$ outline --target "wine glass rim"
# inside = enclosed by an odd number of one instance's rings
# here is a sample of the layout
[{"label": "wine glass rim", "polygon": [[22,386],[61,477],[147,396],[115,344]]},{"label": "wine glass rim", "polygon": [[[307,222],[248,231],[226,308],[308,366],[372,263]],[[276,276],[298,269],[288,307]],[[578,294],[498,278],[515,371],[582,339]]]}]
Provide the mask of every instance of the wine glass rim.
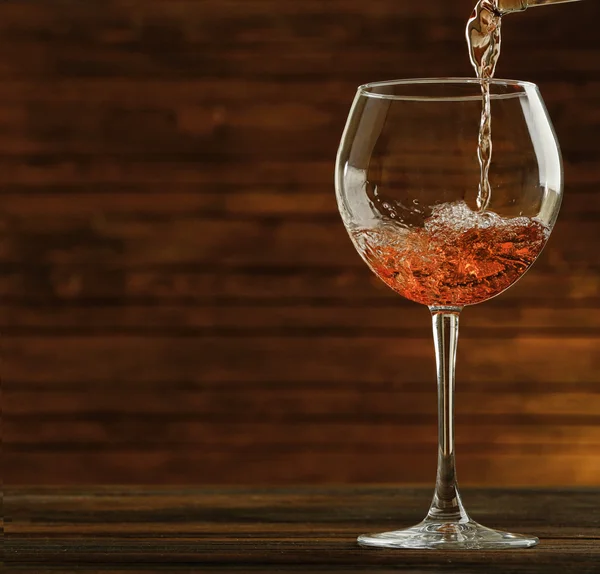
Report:
[{"label": "wine glass rim", "polygon": [[438,78],[425,78],[403,79],[373,82],[362,85],[358,87],[359,94],[366,97],[379,99],[413,101],[467,101],[480,99],[482,95],[478,94],[471,96],[445,96],[420,94],[380,93],[371,90],[393,86],[446,85],[480,85],[485,81],[491,86],[520,89],[519,91],[503,94],[491,94],[491,99],[500,99],[521,97],[531,90],[539,91],[537,85],[528,81],[495,78],[483,80],[479,78],[440,77]]}]

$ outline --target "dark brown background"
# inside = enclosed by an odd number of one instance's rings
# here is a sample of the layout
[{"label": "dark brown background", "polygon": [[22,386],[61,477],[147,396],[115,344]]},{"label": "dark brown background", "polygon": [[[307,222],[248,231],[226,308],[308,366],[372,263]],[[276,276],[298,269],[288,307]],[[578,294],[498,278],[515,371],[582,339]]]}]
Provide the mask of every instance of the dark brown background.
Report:
[{"label": "dark brown background", "polygon": [[[3,478],[6,483],[433,482],[436,426],[433,352],[427,310],[398,298],[371,277],[348,240],[336,210],[332,181],[336,148],[356,85],[372,80],[443,75],[471,75],[462,32],[473,1],[351,0],[89,0],[19,1],[0,2],[0,292],[3,339]],[[567,186],[561,219],[546,251],[530,275],[502,297],[464,312],[458,367],[459,472],[463,482],[493,484],[600,484],[600,267],[598,221],[600,214],[600,79],[599,2],[588,0],[579,4],[537,9],[506,19],[504,52],[497,75],[539,82],[564,150]]]}]

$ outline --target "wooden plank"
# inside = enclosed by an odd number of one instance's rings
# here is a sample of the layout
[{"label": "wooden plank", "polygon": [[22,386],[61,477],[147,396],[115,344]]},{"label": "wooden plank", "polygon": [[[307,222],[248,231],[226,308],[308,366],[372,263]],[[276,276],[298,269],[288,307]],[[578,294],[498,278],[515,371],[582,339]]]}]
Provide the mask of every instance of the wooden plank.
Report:
[{"label": "wooden plank", "polygon": [[[270,538],[278,525],[289,535],[305,536],[313,526],[319,533],[333,527],[347,533],[366,517],[378,525],[402,521],[423,511],[431,501],[431,487],[399,487],[395,485],[250,487],[246,485],[233,487],[197,486],[121,486],[109,485],[58,487],[36,485],[25,487],[8,487],[6,493],[6,507],[16,519],[8,528],[21,535],[28,531],[51,536],[61,533],[77,536],[74,527],[80,526],[85,537],[112,527],[123,533],[149,533],[146,525],[162,526],[169,535],[203,533],[212,525],[215,535],[237,532],[247,534],[259,525]],[[466,488],[464,494],[466,501],[502,525],[515,524],[526,516],[528,527],[538,528],[541,537],[567,540],[580,537],[582,528],[591,540],[600,536],[594,513],[579,514],[579,508],[593,508],[598,495],[598,489],[568,488]],[[550,502],[555,506],[554,520],[550,521],[543,511]],[[394,509],[390,512],[390,501],[394,501]],[[331,512],[338,507],[340,512]]]},{"label": "wooden plank", "polygon": [[[44,484],[97,484],[99,477],[107,484],[216,484],[292,484],[392,482],[400,484],[432,484],[435,476],[435,453],[413,454],[404,459],[390,452],[372,453],[359,446],[355,452],[337,454],[333,452],[308,452],[301,449],[288,449],[284,452],[240,452],[230,451],[199,453],[192,448],[181,453],[173,452],[171,448],[147,452],[138,450],[110,451],[83,449],[79,452],[48,452],[26,453],[8,452],[2,455],[6,466],[4,474],[5,484],[39,484],[39,477],[44,476]],[[559,485],[595,486],[600,468],[600,459],[589,454],[577,455],[566,454],[535,456],[530,453],[498,456],[491,453],[459,456],[459,470],[462,484],[512,484],[536,486]],[[133,457],[135,465],[130,464]]]},{"label": "wooden plank", "polygon": [[[52,529],[61,527],[56,518],[80,518],[80,526],[100,530],[112,525],[143,529],[147,519],[154,519],[152,525],[169,516],[186,529],[203,528],[217,520],[214,510],[226,513],[218,523],[220,527],[247,530],[257,523],[244,520],[244,512],[265,513],[263,526],[269,530],[278,523],[296,526],[304,533],[311,524],[319,529],[335,524],[345,529],[368,514],[378,523],[398,521],[398,512],[417,512],[431,501],[431,489],[427,487],[398,487],[394,485],[253,487],[247,485],[232,487],[198,486],[122,486],[108,485],[61,487],[37,485],[26,487],[8,487],[6,504],[19,520],[15,527],[47,528],[47,534],[52,534]],[[522,515],[527,515],[531,526],[544,529],[545,537],[569,539],[574,536],[574,528],[584,528],[592,539],[598,536],[594,514],[581,515],[576,511],[582,507],[593,508],[599,489],[549,488],[466,488],[465,495],[473,504],[507,525]],[[559,528],[541,510],[547,507],[549,499],[556,507],[555,518],[562,522]],[[391,514],[390,499],[403,501]],[[124,520],[114,515],[116,511],[131,514]],[[331,514],[332,502],[340,507],[340,513]],[[279,520],[290,514],[301,520]],[[308,523],[304,519],[310,516],[312,520]]]},{"label": "wooden plank", "polygon": [[[79,383],[83,380],[96,384],[124,381],[129,386],[159,381],[216,382],[254,381],[286,383],[331,380],[341,384],[345,381],[382,382],[393,380],[432,383],[434,375],[433,352],[430,339],[400,338],[391,344],[387,338],[343,337],[160,337],[108,335],[83,337],[12,337],[5,341],[3,376],[13,386],[23,381],[42,384]],[[458,379],[470,382],[534,381],[595,383],[600,365],[599,340],[591,337],[517,337],[497,340],[463,338],[459,347]]]},{"label": "wooden plank", "polygon": [[[199,165],[206,156],[224,156],[238,159],[265,156],[275,159],[296,157],[310,159],[317,155],[334,157],[353,92],[352,88],[346,90],[347,96],[334,105],[327,106],[320,102],[299,104],[287,101],[243,106],[208,104],[201,106],[181,106],[176,110],[165,108],[82,107],[65,105],[61,108],[43,103],[23,107],[0,107],[0,153],[18,157],[50,157],[58,152],[70,155],[115,155],[126,156],[146,154],[159,157],[196,156]],[[595,107],[581,105],[580,116],[556,114],[556,125],[567,158],[575,158],[579,153],[597,156],[588,143],[600,124],[599,116]],[[438,155],[438,161],[430,159],[432,169],[438,164],[449,169],[448,160]],[[576,176],[567,180],[568,185],[577,181]]]},{"label": "wooden plank", "polygon": [[[409,452],[434,448],[437,444],[434,397],[429,397],[432,408],[423,416],[410,418],[379,417],[377,411],[340,418],[338,409],[333,409],[331,420],[318,420],[303,412],[301,417],[283,416],[281,410],[268,416],[245,414],[244,419],[205,417],[199,412],[194,418],[189,411],[182,410],[181,417],[163,411],[166,416],[148,415],[143,408],[122,413],[113,412],[108,414],[92,410],[75,409],[60,416],[49,417],[33,409],[24,416],[18,416],[19,411],[13,404],[5,409],[3,425],[6,449],[44,452],[50,449],[82,451],[87,448],[102,450],[121,449],[156,450],[168,446],[180,452],[201,444],[203,451],[237,451],[249,448],[267,453],[284,449],[295,449],[335,451],[342,449],[355,451],[364,447],[368,450],[392,452],[399,449]],[[598,425],[578,424],[564,424],[565,416],[529,416],[489,417],[468,413],[457,416],[457,448],[461,454],[485,451],[496,454],[524,453],[567,454],[570,448],[573,454],[588,452],[592,456],[598,456],[600,441]],[[132,403],[137,402],[140,393],[132,393]],[[46,402],[52,405],[53,397],[46,396]],[[389,402],[403,404],[392,398]]]},{"label": "wooden plank", "polygon": [[[154,305],[239,305],[250,304],[264,307],[289,304],[322,306],[331,305],[358,306],[362,305],[391,307],[401,314],[414,306],[397,295],[374,276],[357,256],[357,267],[342,267],[322,268],[293,266],[279,267],[183,267],[166,266],[150,268],[115,269],[110,262],[93,267],[86,265],[69,265],[50,268],[42,265],[0,274],[0,294],[4,317],[8,321],[9,306],[40,304],[60,306],[69,303],[85,305],[101,304]],[[534,307],[597,308],[600,303],[600,277],[595,269],[586,269],[585,265],[575,265],[565,268],[560,264],[556,271],[543,269],[543,261],[539,261],[522,280],[498,297],[471,311],[467,310],[463,320],[465,327],[496,309],[507,306],[519,308]],[[522,311],[513,310],[500,315],[506,320]]]},{"label": "wooden plank", "polygon": [[[79,304],[57,305],[56,300],[46,305],[11,304],[1,307],[5,334],[77,333],[82,335],[108,333],[151,335],[172,333],[176,335],[278,335],[282,337],[303,334],[347,336],[365,334],[385,336],[415,336],[426,338],[431,332],[430,313],[426,308],[398,300],[391,306],[362,305],[350,298],[333,304],[277,304],[257,305],[232,301],[228,304],[188,305],[141,305]],[[467,310],[461,322],[461,334],[467,338],[479,336],[496,338],[517,337],[526,334],[581,334],[600,335],[600,308],[570,307],[568,303],[563,307],[521,307],[510,310],[500,306]]]},{"label": "wooden plank", "polygon": [[[310,39],[287,26],[278,25],[292,35],[281,45],[292,47],[275,58],[266,58],[273,44],[253,44],[254,50],[244,49],[244,45],[223,46],[218,50],[193,50],[193,45],[182,44],[181,38],[185,32],[181,23],[169,26],[147,26],[158,37],[162,30],[163,44],[151,42],[138,43],[138,50],[116,44],[100,46],[86,42],[52,44],[52,58],[48,58],[46,43],[11,41],[4,49],[12,58],[5,60],[0,68],[0,76],[9,79],[17,79],[25,73],[35,76],[50,76],[60,74],[67,78],[90,77],[178,78],[182,76],[189,78],[232,76],[239,77],[297,79],[309,77],[315,81],[333,74],[354,79],[356,83],[396,77],[401,69],[401,77],[419,77],[419,71],[425,69],[431,70],[430,76],[440,76],[444,67],[465,70],[465,46],[459,33],[450,39],[450,30],[463,30],[465,18],[452,20],[452,29],[448,29],[444,43],[447,49],[443,65],[436,51],[424,49],[430,40],[425,32],[415,43],[415,36],[398,35],[395,41],[386,43],[380,48],[346,38],[336,42],[333,38],[328,44]],[[585,78],[600,79],[598,64],[594,60],[595,48],[583,46],[565,47],[554,55],[552,64],[562,71],[560,79],[573,81]],[[527,67],[515,57],[503,57],[503,65],[511,66],[517,77],[530,77],[535,69],[534,80],[556,79],[548,65],[547,49],[529,46]],[[336,14],[338,37],[344,35],[343,22],[348,16]],[[300,13],[297,20],[307,26],[312,22]],[[405,20],[397,19],[397,30],[407,25]],[[419,60],[414,57],[414,49],[423,48]],[[374,31],[385,32],[385,28],[380,24]],[[18,53],[20,68],[13,64]],[[227,62],[226,74],[222,63],[225,58]],[[263,25],[269,25],[268,16]],[[332,55],[337,57],[333,66]],[[261,53],[266,57],[256,57]],[[418,22],[423,26],[426,21]]]},{"label": "wooden plank", "polygon": [[[144,567],[121,565],[98,566],[87,564],[77,566],[78,571],[88,574],[148,574],[154,572],[167,572],[193,574],[198,569],[187,565],[166,565],[155,564]],[[10,574],[21,572],[37,574],[72,574],[72,566],[48,566],[26,563],[6,571]],[[389,568],[377,567],[378,574],[396,574],[403,571],[408,571],[413,574],[428,574],[432,571],[428,565],[422,568],[411,565],[409,571],[404,566],[398,567],[390,566]],[[336,570],[331,566],[310,565],[310,572],[316,574],[330,574],[356,572],[356,567],[349,571],[349,566],[343,566],[341,570]],[[263,565],[244,565],[227,566],[225,571],[232,572],[264,573],[270,571]],[[547,573],[548,566],[529,563],[520,570],[523,574]],[[284,574],[303,572],[307,567],[295,565],[277,565],[277,572]],[[202,565],[202,574],[220,574],[224,571],[222,566],[206,566]],[[466,574],[481,572],[480,566],[471,564],[461,567],[461,573]],[[496,564],[491,564],[488,570],[489,574],[504,573],[505,566],[500,567]],[[580,565],[582,573],[593,573],[592,569],[586,569],[586,565]]]},{"label": "wooden plank", "polygon": [[[158,564],[144,567],[123,565],[97,566],[87,564],[78,566],[78,570],[90,574],[148,574],[152,572],[168,572],[192,574],[198,570],[186,565],[171,565],[167,566]],[[39,574],[72,574],[72,567],[22,564],[16,569],[8,570],[9,574],[16,572]],[[428,565],[422,568],[411,565],[409,571],[404,567],[377,567],[378,574],[396,574],[403,571],[408,571],[412,574],[428,574],[431,570]],[[227,566],[226,571],[233,572],[266,573],[265,565],[239,565]],[[336,570],[331,566],[310,565],[310,572],[316,574],[334,574],[338,572],[349,573],[357,570],[349,570],[347,566],[343,566],[341,570]],[[548,566],[529,563],[520,568],[523,574],[548,573]],[[295,565],[277,565],[277,571],[281,573],[296,573],[301,572],[307,567]],[[479,565],[470,564],[461,567],[461,573],[466,574],[471,574],[482,571]],[[202,572],[208,574],[220,574],[224,571],[222,566],[202,566]],[[489,565],[488,573],[495,574],[505,572],[506,565],[498,566],[496,563]],[[593,573],[592,566],[579,565],[582,573]]]},{"label": "wooden plank", "polygon": [[[3,186],[2,191],[4,215],[13,221],[31,217],[35,218],[52,216],[65,220],[81,220],[100,216],[107,217],[150,218],[156,220],[187,216],[194,214],[217,218],[249,219],[280,218],[284,219],[313,218],[326,219],[334,223],[341,222],[332,185],[319,184],[293,191],[268,184],[237,186],[217,184],[214,190],[200,189],[195,184],[181,184],[169,186],[169,190],[165,192],[164,185],[140,184],[91,184],[84,186],[50,186],[46,185],[28,186]],[[600,203],[595,186],[579,186],[566,192],[561,208],[559,226],[568,219],[584,220],[600,218]]]},{"label": "wooden plank", "polygon": [[[416,61],[412,52],[392,52],[389,45],[376,52],[377,58],[372,60],[374,54],[360,46],[344,43],[327,45],[309,44],[300,40],[283,44],[292,47],[275,59],[266,57],[273,46],[267,45],[262,49],[263,57],[256,57],[262,50],[244,50],[242,45],[218,50],[201,50],[192,46],[170,50],[163,47],[160,53],[157,46],[139,50],[124,48],[74,44],[85,50],[75,50],[73,45],[54,43],[48,58],[48,44],[42,43],[13,41],[4,45],[8,57],[0,68],[0,77],[15,80],[26,74],[39,77],[59,75],[68,78],[106,78],[122,77],[143,79],[158,78],[166,80],[181,78],[218,78],[224,75],[223,60],[227,61],[227,76],[271,80],[278,78],[283,80],[311,78],[315,82],[334,73],[353,79],[355,85],[378,79],[394,78],[392,70],[402,69],[405,77],[417,77],[424,66],[439,71],[443,69],[435,53],[427,51],[422,53],[421,63]],[[568,60],[589,58],[594,52],[587,48],[570,49],[559,64],[567,70],[568,78],[590,77],[597,82],[600,78],[600,68],[593,64],[584,66],[575,64],[569,69],[565,65]],[[463,42],[457,41],[451,58],[455,67],[465,62]],[[543,62],[542,53],[532,54],[533,61]],[[537,77],[550,78],[550,74],[542,68]],[[332,66],[332,55],[339,54],[335,70]],[[369,77],[363,73],[370,65]],[[14,65],[18,55],[19,68]]]},{"label": "wooden plank", "polygon": [[[17,187],[9,196],[4,186],[5,202],[3,206],[5,215],[14,221],[29,217],[38,218],[50,215],[65,220],[82,220],[99,215],[117,217],[164,219],[185,217],[194,214],[220,218],[226,217],[251,219],[273,217],[318,217],[331,216],[332,221],[341,222],[332,185],[314,187],[309,191],[291,193],[278,186],[272,186],[267,184],[243,187],[218,185],[216,190],[203,190],[192,184],[173,185],[165,192],[164,185],[154,186],[150,184],[110,185],[92,185],[90,192],[85,188],[67,186],[52,190],[47,186]],[[594,199],[589,202],[589,209],[594,210]],[[593,198],[592,194],[585,194],[584,198]],[[600,212],[600,199],[597,210]]]},{"label": "wooden plank", "polygon": [[[32,262],[38,260],[54,265],[79,264],[96,260],[110,261],[111,266],[204,264],[218,262],[222,265],[289,265],[293,260],[296,265],[330,266],[364,265],[356,253],[341,223],[325,226],[319,221],[256,220],[252,221],[220,220],[190,214],[185,217],[154,221],[105,216],[89,219],[64,220],[58,219],[32,219],[8,220],[8,237],[1,257],[6,264],[20,262],[26,254]],[[589,251],[589,245],[597,236],[597,223],[588,221],[574,222],[566,221],[557,225],[547,249],[540,258],[540,262],[567,269],[576,264],[581,265],[600,266],[600,256],[594,251]]]},{"label": "wooden plank", "polygon": [[[217,387],[195,391],[180,391],[167,401],[159,392],[135,393],[135,405],[128,401],[124,402],[121,394],[89,389],[80,393],[66,392],[46,393],[42,394],[36,391],[22,391],[10,385],[3,396],[8,416],[22,415],[35,416],[53,415],[56,419],[71,412],[84,419],[86,415],[121,417],[128,413],[143,413],[154,416],[196,416],[212,419],[225,415],[237,420],[301,418],[320,420],[354,417],[358,420],[376,415],[384,420],[401,420],[434,415],[436,411],[434,384],[421,391],[382,392],[368,389],[325,388],[308,393],[301,387],[258,393],[251,387],[247,390],[237,388],[233,393]],[[546,392],[522,393],[495,391],[491,393],[484,387],[477,391],[461,391],[455,407],[458,415],[500,415],[524,419],[530,415],[566,415],[583,420],[597,418],[600,423],[600,383],[597,393],[578,392],[575,384],[571,392],[556,393],[550,386]]]},{"label": "wooden plank", "polygon": [[[90,574],[150,574],[154,572],[166,572],[186,574],[194,574],[198,568],[187,565],[162,565],[158,564],[142,566],[128,565],[106,565],[78,564],[77,568],[79,572]],[[74,566],[32,564],[23,562],[18,565],[7,565],[4,570],[8,574],[26,573],[35,574],[72,574]],[[234,572],[263,573],[268,572],[263,565],[234,565],[226,567],[225,571]],[[279,565],[277,571],[281,573],[300,573],[304,567],[300,568],[296,565],[285,566]],[[202,566],[202,574],[222,574],[224,570],[222,566]],[[330,574],[335,572],[330,566],[322,567],[311,566],[310,571],[315,574]],[[398,570],[394,568],[390,569],[378,569],[378,574],[397,574]],[[427,570],[411,568],[412,574],[420,574],[427,573]],[[471,574],[472,570],[463,570],[464,574]],[[343,572],[349,572],[344,566]],[[527,572],[533,572],[530,568]]]},{"label": "wooden plank", "polygon": [[[337,140],[324,161],[313,154],[305,157],[294,156],[261,158],[261,162],[245,154],[180,154],[146,155],[142,154],[120,155],[98,154],[90,155],[70,154],[38,155],[0,155],[0,167],[3,173],[3,184],[27,186],[52,186],[61,185],[78,186],[106,184],[145,184],[170,186],[184,184],[204,185],[198,189],[208,190],[216,184],[244,187],[265,182],[283,186],[280,191],[306,189],[314,185],[330,185],[333,194],[332,176],[334,167],[333,160],[338,143]],[[597,183],[597,159],[595,155],[589,157],[573,154],[573,158],[565,156],[565,166],[569,186],[582,185],[593,185]]]},{"label": "wooden plank", "polygon": [[[198,568],[187,565],[162,565],[158,564],[142,566],[128,565],[106,565],[78,564],[77,568],[79,572],[90,574],[149,574],[155,572],[167,572],[185,574],[194,574]],[[10,574],[72,574],[74,566],[33,564],[22,562],[17,565],[10,564],[5,566],[5,573]],[[225,571],[234,572],[265,573],[265,566],[239,565],[227,566]],[[222,574],[224,568],[220,566],[202,566],[202,574]],[[323,568],[311,566],[311,572],[315,574],[327,574],[336,572],[328,566]],[[297,573],[302,571],[298,567],[293,566],[278,566],[278,571],[282,573]],[[397,574],[397,569],[378,569],[379,574]],[[420,574],[425,571],[412,569],[412,574]],[[471,574],[464,570],[465,574]]]},{"label": "wooden plank", "polygon": [[[171,79],[167,82],[156,78],[139,79],[113,78],[108,83],[105,79],[56,77],[52,79],[53,91],[44,93],[42,98],[39,92],[31,91],[29,80],[6,80],[0,87],[0,101],[3,106],[20,107],[42,104],[53,106],[68,104],[80,107],[84,101],[90,106],[112,106],[122,109],[139,109],[141,101],[149,108],[179,109],[212,104],[219,111],[219,102],[227,101],[231,105],[241,107],[244,102],[252,101],[271,102],[306,102],[315,97],[314,81],[310,79],[292,79],[284,85],[275,79],[259,80],[255,78],[247,78],[242,83],[240,79],[226,76],[221,78],[207,78],[197,79],[181,77]],[[351,79],[340,77],[328,77],[319,82],[319,101],[327,106],[345,101],[347,113],[358,85]],[[560,99],[575,97],[575,91],[572,85],[564,82],[549,82],[549,91],[556,93]],[[600,82],[591,81],[576,92],[578,98],[592,98],[600,86]]]},{"label": "wooden plank", "polygon": [[[86,452],[6,453],[2,455],[7,468],[3,478],[6,484],[38,484],[40,476],[44,476],[44,484],[70,484],[69,476],[77,477],[77,484],[95,484],[101,476],[104,483],[128,484],[157,483],[181,484],[189,482],[192,477],[195,484],[238,484],[264,481],[273,484],[293,484],[329,481],[336,482],[368,482],[370,477],[378,476],[380,480],[415,482],[431,481],[435,471],[435,456],[415,456],[411,465],[404,468],[397,458],[388,453],[362,456],[357,453],[336,455],[332,452],[307,454],[299,451],[289,450],[283,453],[243,452],[195,453],[194,449],[180,454],[171,452],[171,448],[149,452],[132,451],[120,452],[99,452],[90,450]],[[577,465],[577,471],[562,472],[572,477],[583,468],[577,463],[583,463],[587,457],[572,457],[572,463]],[[233,459],[237,460],[236,469],[232,468]],[[135,467],[130,464],[133,456],[136,461]]]},{"label": "wooden plank", "polygon": [[[331,159],[324,160],[301,158],[269,159],[258,162],[237,156],[216,156],[157,157],[145,158],[141,155],[130,157],[56,154],[52,156],[0,156],[0,167],[3,173],[3,182],[7,184],[32,185],[54,185],[58,183],[74,185],[113,183],[147,183],[167,185],[181,184],[212,185],[216,182],[227,185],[244,185],[266,181],[294,188],[315,183],[331,182],[333,166]],[[584,182],[591,177],[591,162],[587,171],[585,165],[576,169],[580,177],[577,181]],[[236,169],[228,169],[235,164]]]},{"label": "wooden plank", "polygon": [[[84,36],[78,29],[52,29],[61,19],[68,22],[77,21],[85,30],[106,27],[120,23],[127,24],[142,31],[145,18],[152,24],[155,17],[165,17],[170,22],[179,23],[183,26],[191,20],[196,25],[201,24],[210,31],[223,17],[238,23],[233,29],[243,34],[239,29],[246,16],[255,27],[280,15],[280,24],[288,24],[292,32],[293,18],[300,12],[308,17],[339,15],[350,17],[359,15],[368,18],[373,18],[385,27],[384,17],[402,18],[421,17],[430,14],[427,9],[419,5],[396,6],[393,0],[378,0],[367,6],[357,0],[332,0],[326,4],[314,0],[294,1],[281,5],[275,0],[254,0],[250,2],[242,0],[223,0],[217,4],[194,0],[171,0],[167,2],[160,0],[115,0],[99,9],[96,4],[82,5],[75,0],[61,0],[55,4],[47,4],[38,0],[24,5],[18,4],[2,5],[2,12],[5,20],[0,28],[3,32],[15,34],[15,30],[29,29],[43,31],[50,27],[48,38]],[[460,7],[472,8],[468,0],[459,0],[459,8],[440,6],[440,16],[463,18]],[[114,38],[109,35],[105,38],[101,36],[88,40],[110,42]],[[334,27],[336,22],[329,22],[329,26]],[[296,28],[297,34],[302,30]]]},{"label": "wooden plank", "polygon": [[[166,81],[156,78],[141,79],[113,78],[108,83],[105,79],[52,77],[52,91],[42,93],[31,89],[31,79],[5,80],[0,87],[0,103],[13,109],[32,104],[49,106],[71,104],[76,108],[84,102],[90,106],[115,106],[121,109],[139,109],[141,102],[150,108],[176,108],[195,107],[210,104],[215,105],[226,100],[232,105],[241,107],[245,101],[263,101],[276,104],[283,101],[296,103],[311,101],[316,95],[314,78],[291,79],[284,84],[274,79],[245,78],[242,84],[241,79],[226,76],[219,78],[207,78],[197,79],[181,77]],[[557,80],[557,74],[543,82],[542,88],[546,102],[551,105],[560,106],[560,113],[578,113],[574,106],[564,107],[565,102],[588,103],[584,109],[592,111],[593,103],[600,88],[600,81],[587,77],[585,83],[568,82],[561,76]],[[347,113],[358,85],[354,79],[333,74],[318,81],[318,101],[325,105],[344,104]],[[564,37],[564,29],[560,27],[546,29],[547,34],[553,31]],[[510,50],[512,45],[505,43],[504,50]],[[375,81],[373,76],[365,81]]]},{"label": "wooden plank", "polygon": [[[207,156],[256,156],[260,153],[272,158],[301,157],[330,154],[337,146],[347,110],[340,107],[335,110],[321,104],[283,102],[271,105],[260,103],[250,106],[220,108],[216,105],[185,107],[175,110],[168,108],[152,108],[124,109],[117,107],[64,106],[60,108],[42,103],[28,108],[18,107],[15,114],[12,109],[0,108],[0,153],[28,156],[62,153],[88,156],[96,154],[124,155],[137,154],[172,157],[179,156],[196,156],[196,162]],[[234,136],[227,135],[233,130]]]}]

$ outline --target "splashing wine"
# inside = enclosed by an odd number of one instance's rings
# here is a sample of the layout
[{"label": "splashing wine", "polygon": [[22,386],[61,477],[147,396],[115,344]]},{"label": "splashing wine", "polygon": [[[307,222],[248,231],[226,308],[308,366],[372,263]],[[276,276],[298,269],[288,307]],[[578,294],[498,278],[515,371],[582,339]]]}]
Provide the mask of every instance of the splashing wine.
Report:
[{"label": "splashing wine", "polygon": [[529,217],[503,218],[492,212],[482,214],[470,209],[464,201],[437,205],[422,228],[399,228],[396,224],[371,230],[361,230],[353,234],[355,246],[363,258],[380,279],[399,294],[413,301],[430,306],[461,306],[479,303],[499,294],[516,282],[533,263],[542,250],[551,230],[540,221]]}]

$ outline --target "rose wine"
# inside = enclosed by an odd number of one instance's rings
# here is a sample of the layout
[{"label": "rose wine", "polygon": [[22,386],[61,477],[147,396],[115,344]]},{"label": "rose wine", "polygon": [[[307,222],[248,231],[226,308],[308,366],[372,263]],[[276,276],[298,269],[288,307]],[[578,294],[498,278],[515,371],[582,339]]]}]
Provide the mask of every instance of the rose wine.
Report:
[{"label": "rose wine", "polygon": [[352,234],[357,249],[376,275],[390,287],[406,298],[430,306],[461,306],[479,303],[499,294],[520,278],[540,254],[549,235],[549,228],[537,219],[527,217],[503,218],[496,214],[473,211],[463,201],[437,205],[423,227],[405,228],[393,223],[376,229],[357,229]]}]

